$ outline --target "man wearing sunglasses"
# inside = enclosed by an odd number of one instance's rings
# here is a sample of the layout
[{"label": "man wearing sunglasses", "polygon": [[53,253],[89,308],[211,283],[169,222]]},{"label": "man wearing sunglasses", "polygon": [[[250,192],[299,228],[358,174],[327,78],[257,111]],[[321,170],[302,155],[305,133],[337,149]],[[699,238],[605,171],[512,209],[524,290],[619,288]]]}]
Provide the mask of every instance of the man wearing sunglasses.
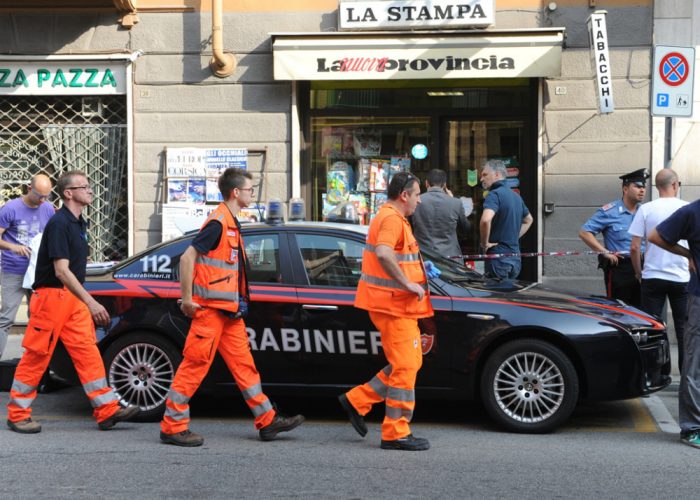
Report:
[{"label": "man wearing sunglasses", "polygon": [[46,226],[38,254],[30,308],[31,315],[22,344],[25,351],[16,370],[10,394],[7,425],[11,430],[24,434],[41,432],[41,425],[31,419],[31,406],[37,394],[37,386],[47,368],[59,338],[71,357],[85,392],[93,408],[93,414],[100,430],[110,430],[116,423],[134,417],[140,410],[136,405],[121,409],[117,397],[107,383],[104,366],[97,345],[94,323],[102,325],[109,323],[110,317],[106,309],[83,288],[89,251],[86,220],[82,217],[83,209],[92,203],[93,193],[84,172],[70,171],[63,174],[58,180],[56,189],[63,202],[62,208],[54,215]]},{"label": "man wearing sunglasses", "polygon": [[409,426],[415,406],[415,381],[422,362],[422,352],[418,319],[432,317],[433,312],[428,293],[428,282],[421,257],[419,247],[407,218],[414,213],[420,201],[419,179],[409,173],[401,172],[394,175],[388,187],[388,200],[380,209],[370,224],[366,246],[363,253],[362,270],[354,304],[357,308],[367,310],[372,321],[380,332],[383,351],[389,364],[380,371],[368,382],[340,395],[339,400],[355,430],[363,437],[367,434],[367,428],[363,418],[376,403],[385,402],[385,414],[382,426],[380,448],[390,450],[420,451],[429,449],[428,439],[413,436]]},{"label": "man wearing sunglasses", "polygon": [[42,232],[55,211],[53,205],[47,201],[51,193],[52,186],[50,178],[43,174],[37,174],[31,180],[26,194],[8,202],[0,208],[0,254],[1,258],[0,285],[1,300],[0,315],[0,358],[2,357],[9,331],[14,322],[22,297],[26,295],[28,300],[30,292],[22,287],[23,279],[28,267],[31,253],[30,242],[36,235]]}]

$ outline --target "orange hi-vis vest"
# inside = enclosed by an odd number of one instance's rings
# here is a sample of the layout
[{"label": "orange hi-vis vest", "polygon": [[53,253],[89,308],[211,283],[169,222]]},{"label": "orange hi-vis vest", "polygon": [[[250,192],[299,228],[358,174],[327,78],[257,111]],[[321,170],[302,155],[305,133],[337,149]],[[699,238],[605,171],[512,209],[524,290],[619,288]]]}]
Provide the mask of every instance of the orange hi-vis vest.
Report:
[{"label": "orange hi-vis vest", "polygon": [[195,262],[193,284],[193,301],[203,306],[237,313],[240,299],[247,297],[247,287],[245,281],[245,258],[243,241],[239,226],[225,203],[221,203],[209,216],[203,225],[202,230],[212,219],[222,223],[222,233],[217,247],[204,255],[198,254]]},{"label": "orange hi-vis vest", "polygon": [[[433,316],[433,310],[429,299],[427,279],[416,239],[407,220],[391,204],[384,204],[370,224],[366,245],[363,252],[362,273],[358,286],[354,305],[358,308],[406,318],[420,318]],[[395,243],[394,250],[399,266],[409,281],[420,284],[426,291],[424,298],[420,302],[415,294],[406,290],[383,270],[376,253],[376,247],[380,230],[383,224],[400,224],[403,230],[402,235]]]}]

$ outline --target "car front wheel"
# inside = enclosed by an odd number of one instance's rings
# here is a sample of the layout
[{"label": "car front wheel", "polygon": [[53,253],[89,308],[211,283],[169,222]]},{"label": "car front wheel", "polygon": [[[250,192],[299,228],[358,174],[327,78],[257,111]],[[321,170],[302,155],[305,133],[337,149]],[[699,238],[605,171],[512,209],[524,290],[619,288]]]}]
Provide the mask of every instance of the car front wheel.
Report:
[{"label": "car front wheel", "polygon": [[549,343],[534,339],[522,339],[507,343],[499,347],[487,360],[481,381],[481,397],[486,410],[494,420],[511,431],[529,433],[542,433],[551,431],[566,420],[572,413],[578,400],[579,390],[578,376],[574,367],[569,359],[561,350]]},{"label": "car front wheel", "polygon": [[180,352],[167,340],[153,333],[132,333],[116,341],[105,351],[104,358],[109,383],[122,405],[138,405],[142,410],[136,420],[147,421],[157,421],[162,417],[165,407],[165,401],[177,368],[182,359]]}]

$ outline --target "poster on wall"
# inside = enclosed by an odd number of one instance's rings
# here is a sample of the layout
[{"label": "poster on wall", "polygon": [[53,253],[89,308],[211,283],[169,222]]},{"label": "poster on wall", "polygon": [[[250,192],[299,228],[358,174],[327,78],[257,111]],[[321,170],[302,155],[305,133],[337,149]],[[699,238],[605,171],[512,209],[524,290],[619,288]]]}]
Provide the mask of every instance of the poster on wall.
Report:
[{"label": "poster on wall", "polygon": [[[164,203],[162,207],[162,240],[165,241],[182,235],[187,231],[199,229],[207,217],[223,199],[218,188],[218,178],[225,169],[232,167],[247,169],[248,163],[248,148],[169,148],[166,150]],[[260,214],[265,212],[257,206],[255,210],[241,214],[242,220],[259,220]]]}]

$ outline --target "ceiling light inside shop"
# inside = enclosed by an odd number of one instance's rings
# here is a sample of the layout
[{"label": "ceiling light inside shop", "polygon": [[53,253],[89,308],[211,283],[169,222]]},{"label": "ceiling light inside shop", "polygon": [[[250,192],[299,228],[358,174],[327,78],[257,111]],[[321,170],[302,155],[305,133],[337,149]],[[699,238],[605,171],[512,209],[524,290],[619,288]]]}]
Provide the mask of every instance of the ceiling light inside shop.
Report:
[{"label": "ceiling light inside shop", "polygon": [[464,96],[464,93],[461,91],[427,91],[427,95],[431,97],[435,97],[456,96]]}]

